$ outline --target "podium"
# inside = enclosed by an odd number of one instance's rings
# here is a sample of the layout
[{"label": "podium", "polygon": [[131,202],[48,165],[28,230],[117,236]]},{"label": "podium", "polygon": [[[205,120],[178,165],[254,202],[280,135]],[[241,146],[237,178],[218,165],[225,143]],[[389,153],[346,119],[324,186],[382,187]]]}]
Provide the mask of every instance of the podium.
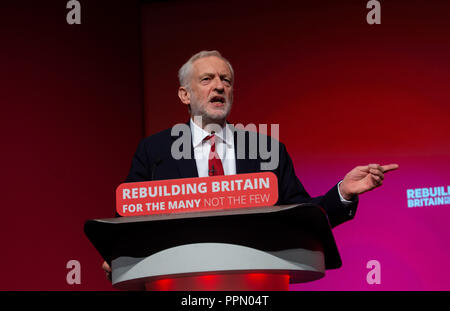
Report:
[{"label": "podium", "polygon": [[103,258],[112,267],[112,283],[115,288],[129,290],[287,290],[290,283],[307,282],[323,278],[326,269],[336,269],[342,265],[340,256],[326,214],[319,206],[312,204],[295,204],[253,208],[158,215],[87,220],[84,226],[85,234]]}]

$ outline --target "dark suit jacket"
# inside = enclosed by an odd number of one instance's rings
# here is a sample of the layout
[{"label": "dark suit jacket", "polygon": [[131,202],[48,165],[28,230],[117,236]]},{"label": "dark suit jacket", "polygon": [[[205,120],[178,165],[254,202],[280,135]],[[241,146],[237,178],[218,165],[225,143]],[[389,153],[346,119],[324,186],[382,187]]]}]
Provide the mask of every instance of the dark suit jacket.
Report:
[{"label": "dark suit jacket", "polygon": [[[197,167],[191,142],[191,158],[176,160],[171,156],[171,145],[179,136],[171,136],[171,128],[143,139],[140,143],[134,156],[129,174],[125,182],[135,182],[155,180],[198,177]],[[273,141],[271,137],[263,135],[262,139],[267,139],[267,146],[270,147],[272,141],[279,145],[279,164],[277,168],[271,171],[278,177],[279,199],[277,205],[283,204],[304,203],[313,203],[322,207],[326,213],[332,228],[354,217],[357,205],[357,201],[345,207],[341,202],[336,185],[324,195],[319,197],[313,198],[308,194],[297,177],[295,173],[292,161],[283,144],[277,141]],[[260,165],[263,161],[259,155],[256,159],[250,158],[248,145],[250,133],[245,131],[245,159],[238,159],[236,154],[236,174],[260,172],[261,168]],[[237,153],[236,143],[237,131],[234,131],[235,153]],[[259,135],[257,140],[259,143]]]}]

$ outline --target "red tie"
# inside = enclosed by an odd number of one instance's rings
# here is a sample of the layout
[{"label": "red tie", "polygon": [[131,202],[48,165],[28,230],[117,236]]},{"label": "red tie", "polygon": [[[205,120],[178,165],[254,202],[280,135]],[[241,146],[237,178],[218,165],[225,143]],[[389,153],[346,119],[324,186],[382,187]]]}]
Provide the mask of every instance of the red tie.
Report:
[{"label": "red tie", "polygon": [[220,158],[216,151],[215,146],[215,136],[213,132],[212,135],[207,136],[204,140],[210,140],[211,144],[211,148],[209,156],[208,170],[208,174],[209,176],[213,176],[224,175],[224,172],[222,163]]}]

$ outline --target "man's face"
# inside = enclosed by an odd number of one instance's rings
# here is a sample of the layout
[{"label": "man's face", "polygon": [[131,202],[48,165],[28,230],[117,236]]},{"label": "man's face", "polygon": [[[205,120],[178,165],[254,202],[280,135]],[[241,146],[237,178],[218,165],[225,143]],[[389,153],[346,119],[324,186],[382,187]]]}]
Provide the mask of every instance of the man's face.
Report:
[{"label": "man's face", "polygon": [[181,101],[186,104],[190,104],[191,112],[191,116],[201,116],[204,123],[217,123],[222,125],[225,121],[230,112],[233,98],[232,76],[229,66],[221,59],[214,56],[197,59],[193,64],[189,81],[189,86],[187,90],[186,99]]}]

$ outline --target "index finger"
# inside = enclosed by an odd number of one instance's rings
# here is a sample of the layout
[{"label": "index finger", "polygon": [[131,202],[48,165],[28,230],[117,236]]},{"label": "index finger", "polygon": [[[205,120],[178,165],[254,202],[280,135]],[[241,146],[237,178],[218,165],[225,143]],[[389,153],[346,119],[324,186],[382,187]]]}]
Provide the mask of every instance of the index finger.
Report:
[{"label": "index finger", "polygon": [[391,164],[387,165],[381,166],[381,169],[383,173],[389,172],[390,171],[395,170],[399,168],[399,165],[397,164]]}]

